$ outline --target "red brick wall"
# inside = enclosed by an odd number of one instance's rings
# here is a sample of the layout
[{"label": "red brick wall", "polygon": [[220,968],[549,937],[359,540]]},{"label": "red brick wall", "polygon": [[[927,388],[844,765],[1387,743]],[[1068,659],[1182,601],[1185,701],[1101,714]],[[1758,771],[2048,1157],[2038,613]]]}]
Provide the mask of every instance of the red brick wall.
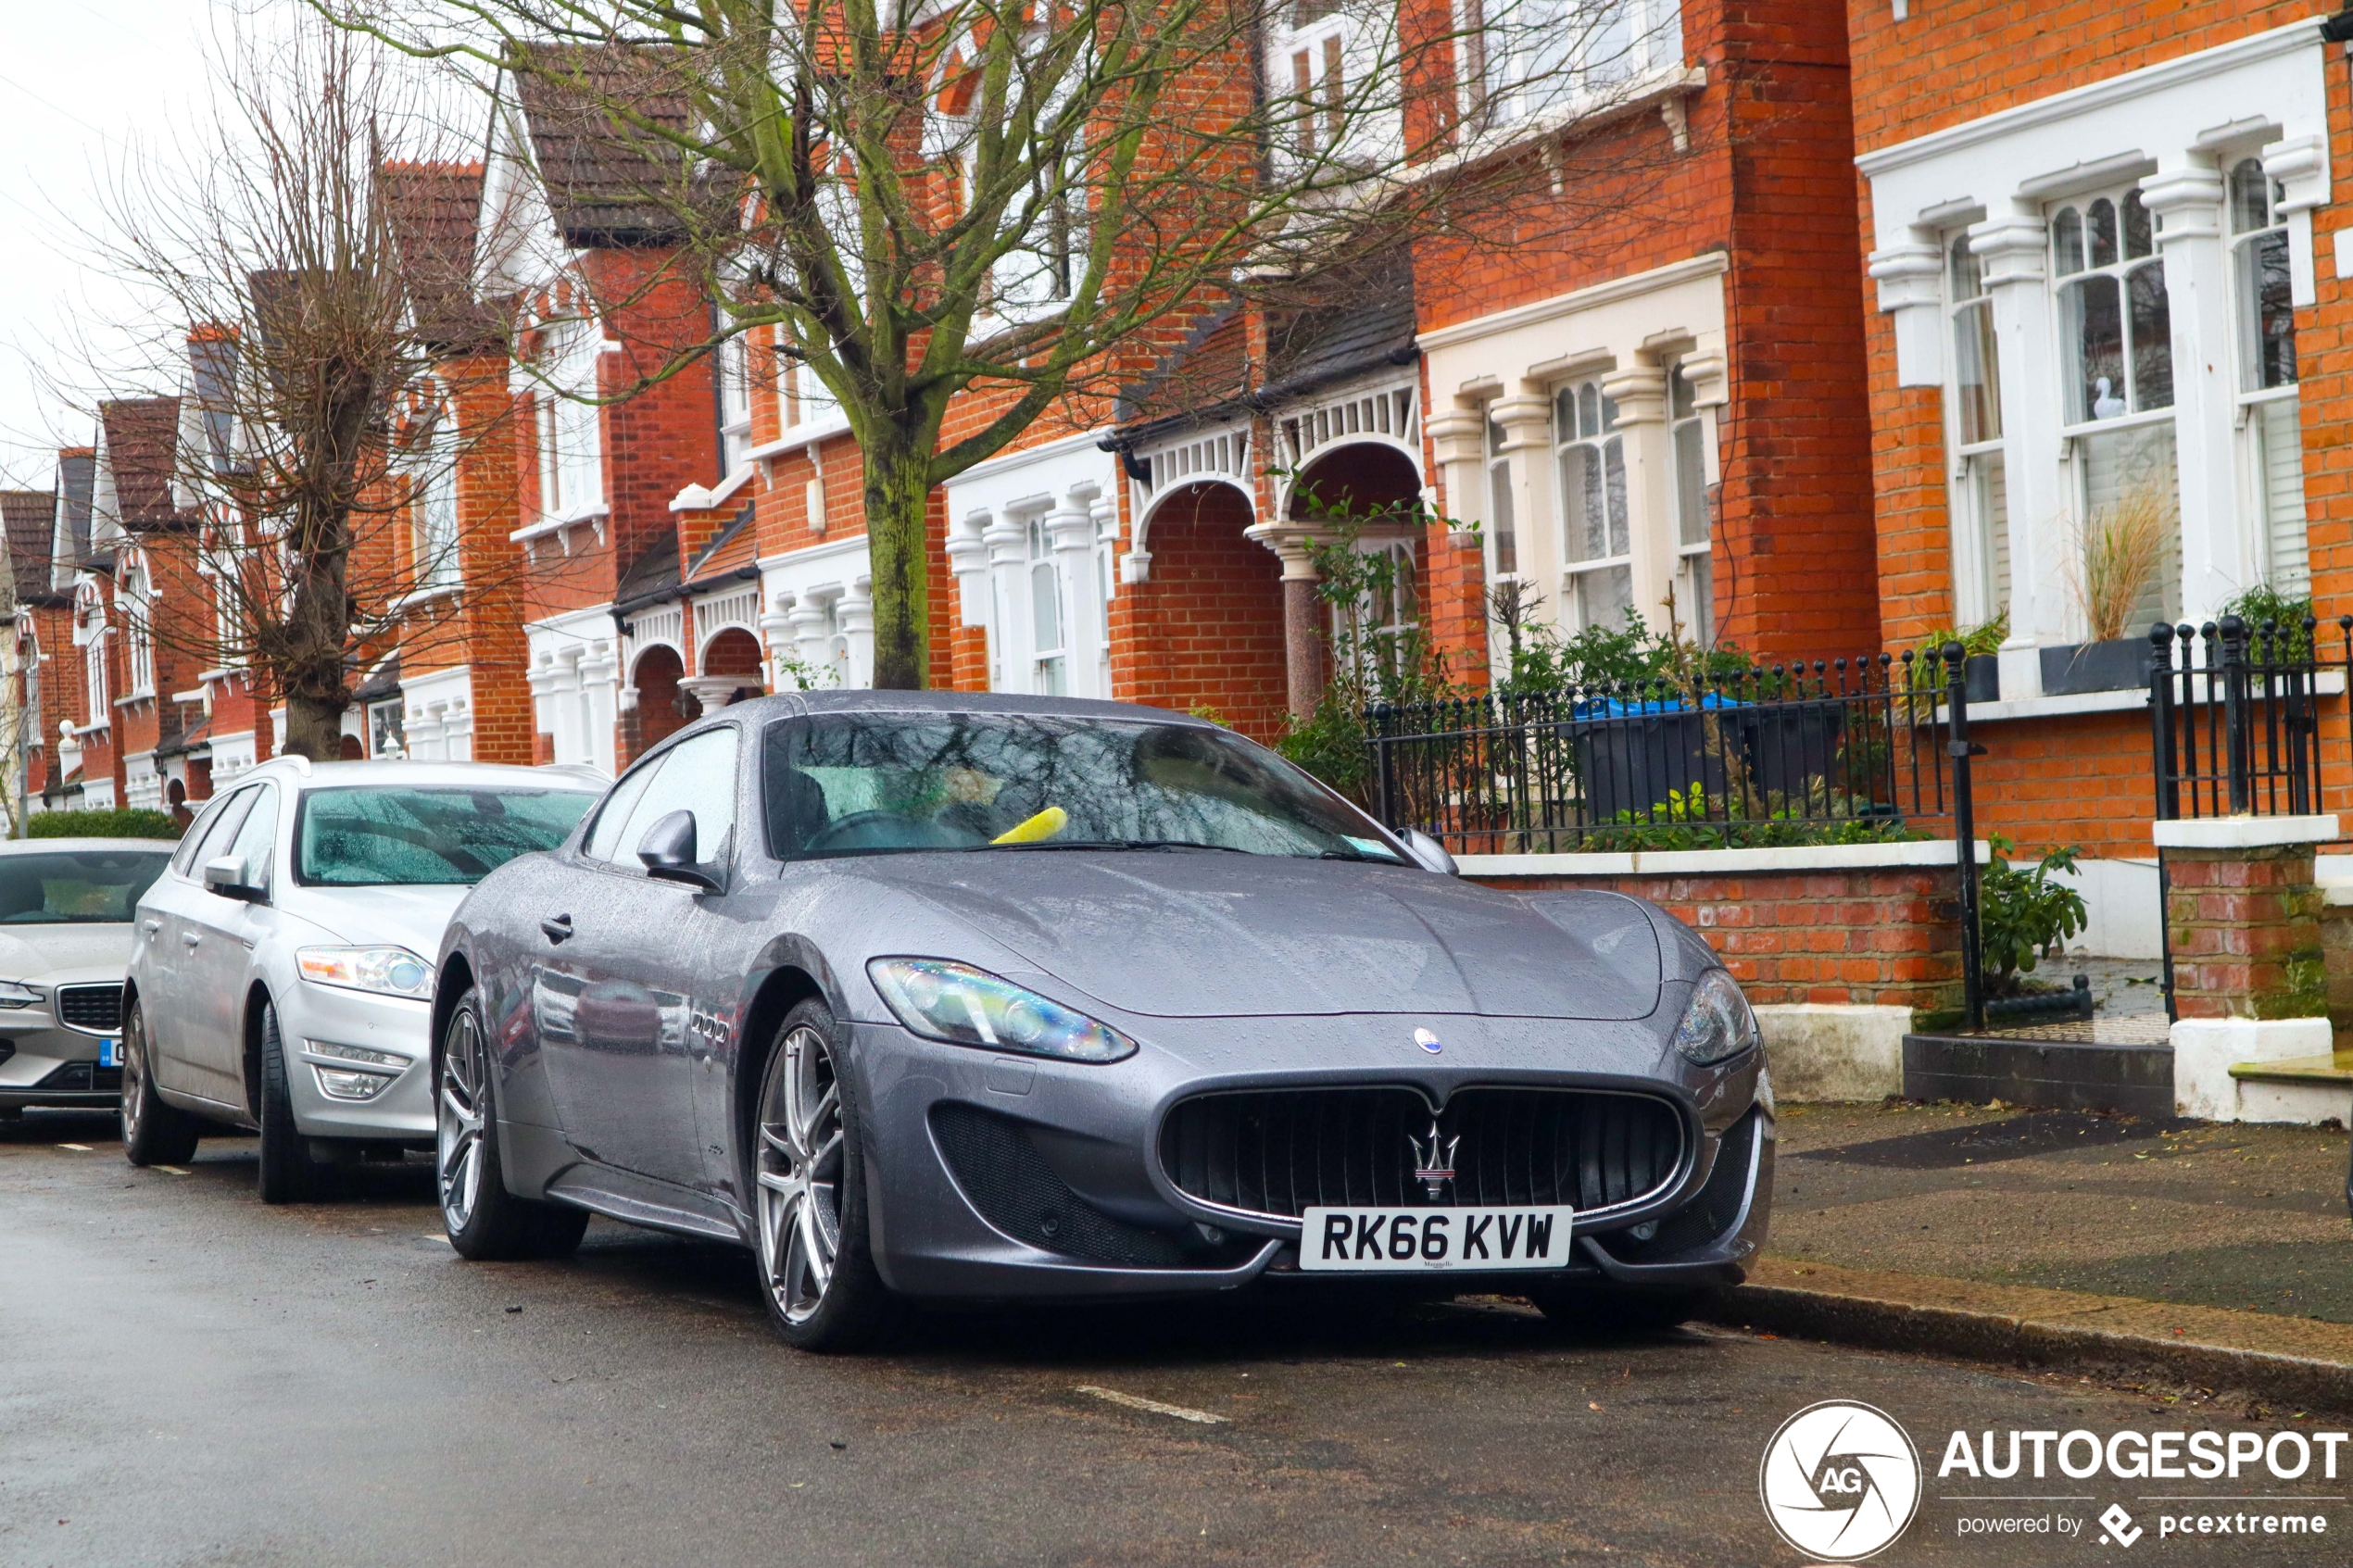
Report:
[{"label": "red brick wall", "polygon": [[1152,518],[1146,541],[1153,559],[1150,583],[1122,587],[1114,600],[1112,675],[1114,698],[1180,710],[1205,705],[1250,738],[1269,743],[1280,734],[1288,707],[1279,562],[1272,552],[1241,535],[1252,520],[1242,496],[1227,485],[1203,485],[1166,499]]},{"label": "red brick wall", "polygon": [[1960,1007],[1960,960],[1957,869],[1915,867],[1709,874],[1479,877],[1481,884],[1508,888],[1582,887],[1610,890],[1654,900],[1699,932],[1740,982],[1752,1003],[1867,1004],[1905,1006],[1931,1013]]}]

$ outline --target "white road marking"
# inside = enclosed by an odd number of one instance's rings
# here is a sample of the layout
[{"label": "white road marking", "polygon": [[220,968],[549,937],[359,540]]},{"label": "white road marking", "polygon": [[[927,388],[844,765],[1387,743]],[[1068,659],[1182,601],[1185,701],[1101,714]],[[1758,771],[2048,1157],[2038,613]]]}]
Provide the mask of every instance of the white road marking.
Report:
[{"label": "white road marking", "polygon": [[1075,1386],[1075,1391],[1129,1408],[1194,1423],[1207,1424],[1228,1424],[1229,1418],[1202,1411],[1163,1402],[1093,1385],[1083,1385]]},{"label": "white road marking", "polygon": [[187,1176],[191,1174],[190,1171],[178,1167],[167,1165],[158,1165],[152,1168],[177,1176]]},{"label": "white road marking", "polygon": [[93,1152],[92,1147],[76,1143],[61,1143],[56,1147],[82,1152]]}]

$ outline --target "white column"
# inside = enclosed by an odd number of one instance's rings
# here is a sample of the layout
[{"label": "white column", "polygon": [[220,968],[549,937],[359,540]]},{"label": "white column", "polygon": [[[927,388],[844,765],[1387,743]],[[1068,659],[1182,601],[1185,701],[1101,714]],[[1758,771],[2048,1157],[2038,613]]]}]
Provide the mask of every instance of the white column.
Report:
[{"label": "white column", "polygon": [[859,689],[872,687],[874,665],[874,621],[870,576],[854,579],[836,605],[836,621],[848,646],[848,663],[842,676],[844,686]]},{"label": "white column", "polygon": [[1097,687],[1100,696],[1110,700],[1114,696],[1110,639],[1108,634],[1110,609],[1109,596],[1116,595],[1117,580],[1109,569],[1117,553],[1119,526],[1115,500],[1111,493],[1098,490],[1088,509],[1095,525],[1095,541],[1098,558],[1090,559],[1088,569],[1099,600],[1094,633],[1098,640]]},{"label": "white column", "polygon": [[1026,555],[1026,511],[1022,516],[1000,515],[985,529],[982,535],[988,556],[989,679],[992,690],[1028,692],[1032,682],[1027,661],[1028,628],[1021,623],[1021,611],[1026,601],[1021,571]]},{"label": "white column", "polygon": [[988,549],[983,536],[992,519],[985,508],[975,510],[961,521],[951,522],[944,548],[957,584],[959,624],[967,628],[988,626]]},{"label": "white column", "polygon": [[[759,632],[765,650],[764,660],[772,661],[776,656],[798,649],[792,647],[790,610],[792,593],[779,590],[770,598],[770,607],[759,619]],[[788,688],[781,671],[773,671],[772,690],[782,691]]]},{"label": "white column", "polygon": [[611,639],[598,639],[590,644],[576,664],[577,702],[585,744],[585,759],[610,773],[617,771],[620,670],[618,646]]},{"label": "white column", "polygon": [[1072,487],[1065,506],[1053,511],[1044,520],[1049,540],[1067,592],[1063,633],[1064,668],[1072,677],[1073,696],[1106,696],[1089,689],[1100,662],[1100,617],[1093,558],[1097,522],[1089,507],[1098,488],[1090,483]]},{"label": "white column", "polygon": [[1894,317],[1898,386],[1941,387],[1944,383],[1944,307],[1942,287],[1943,250],[1938,245],[1919,239],[1871,253],[1868,270],[1878,285],[1878,309]]},{"label": "white column", "polygon": [[2254,529],[2240,526],[2233,432],[2233,311],[2228,255],[2221,224],[2224,181],[2211,163],[2191,161],[2164,169],[2143,183],[2144,203],[2162,221],[2156,238],[2163,262],[2170,305],[2182,553],[2182,619],[2201,623],[2232,596],[2261,580],[2261,562]]},{"label": "white column", "polygon": [[1485,416],[1481,408],[1458,406],[1429,417],[1424,427],[1432,443],[1436,464],[1445,476],[1447,511],[1453,517],[1466,521],[1487,521],[1488,502],[1483,470]]},{"label": "white column", "polygon": [[831,667],[827,599],[813,592],[804,591],[798,597],[790,613],[794,642],[803,664],[813,671]]},{"label": "white column", "polygon": [[1970,245],[1991,297],[1999,345],[2007,505],[2010,546],[2010,629],[1998,655],[2001,696],[2011,700],[2041,696],[2040,646],[2070,644],[2076,617],[2068,595],[2075,504],[2063,483],[2057,431],[2064,420],[2057,354],[2045,281],[2045,228],[2039,215],[2018,214],[1988,220],[1970,229]]},{"label": "white column", "polygon": [[1627,479],[1631,586],[1635,607],[1646,624],[1663,633],[1669,625],[1665,602],[1674,579],[1671,458],[1667,430],[1666,372],[1660,366],[1634,363],[1604,376],[1601,389],[1617,403],[1617,428],[1622,438]]}]

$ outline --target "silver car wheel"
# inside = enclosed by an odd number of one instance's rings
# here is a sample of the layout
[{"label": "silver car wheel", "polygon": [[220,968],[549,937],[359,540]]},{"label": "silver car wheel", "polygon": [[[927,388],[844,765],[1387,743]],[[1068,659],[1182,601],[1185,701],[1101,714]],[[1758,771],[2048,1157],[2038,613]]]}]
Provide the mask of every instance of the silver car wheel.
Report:
[{"label": "silver car wheel", "polygon": [[805,1026],[793,1030],[783,1044],[784,1063],[771,1077],[761,1112],[758,1181],[761,1254],[765,1282],[782,1316],[792,1324],[805,1322],[821,1308],[834,1272],[840,1243],[840,1189],[843,1134],[838,1084],[829,1047],[818,1031]]},{"label": "silver car wheel", "polygon": [[122,1061],[120,1109],[120,1120],[122,1141],[128,1148],[137,1140],[141,1112],[141,1098],[145,1070],[145,1043],[143,1016],[135,1006],[127,1021],[122,1041]]},{"label": "silver car wheel", "polygon": [[463,1230],[472,1216],[479,1195],[485,1120],[487,1073],[479,1025],[471,1009],[460,1010],[444,1049],[437,1098],[437,1180],[439,1199],[446,1225],[453,1233]]}]

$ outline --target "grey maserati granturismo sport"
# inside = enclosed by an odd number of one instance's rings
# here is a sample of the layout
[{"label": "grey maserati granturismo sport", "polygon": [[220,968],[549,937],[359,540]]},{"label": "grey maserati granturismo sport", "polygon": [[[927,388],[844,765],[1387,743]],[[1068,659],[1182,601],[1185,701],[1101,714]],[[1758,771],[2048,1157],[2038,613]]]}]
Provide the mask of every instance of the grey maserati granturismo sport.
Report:
[{"label": "grey maserati granturismo sport", "polygon": [[812,1350],[866,1344],[911,1300],[1172,1297],[1310,1279],[1386,1279],[1426,1291],[1522,1294],[1553,1314],[1626,1323],[1675,1322],[1704,1291],[1739,1281],[1765,1237],[1775,1129],[1756,1021],[1706,945],[1655,906],[1606,892],[1500,890],[1464,883],[1434,841],[1392,834],[1275,754],[1210,722],[1137,706],[970,694],[816,693],[738,703],[679,734],[624,773],[561,847],[493,871],[458,908],[441,948],[434,1009],[440,1207],[456,1250],[473,1260],[560,1253],[576,1245],[589,1214],[749,1247],[779,1335]]}]

